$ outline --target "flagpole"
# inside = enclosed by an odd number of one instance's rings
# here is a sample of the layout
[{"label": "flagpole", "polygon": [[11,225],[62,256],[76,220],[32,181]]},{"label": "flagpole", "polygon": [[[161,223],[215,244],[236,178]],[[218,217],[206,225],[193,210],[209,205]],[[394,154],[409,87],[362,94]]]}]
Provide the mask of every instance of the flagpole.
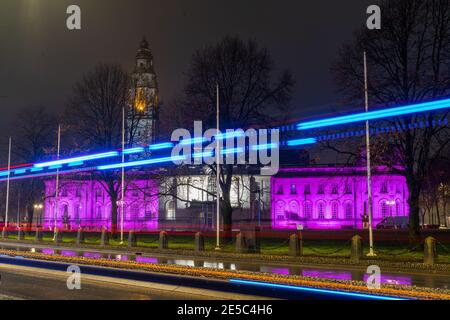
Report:
[{"label": "flagpole", "polygon": [[8,227],[8,219],[9,203],[10,183],[10,179],[11,159],[11,153],[12,139],[13,138],[9,137],[9,142],[8,161],[8,170],[7,181],[6,200],[5,219],[5,227]]},{"label": "flagpole", "polygon": [[218,137],[220,128],[220,109],[219,90],[219,86],[217,83],[216,90],[216,128],[217,126],[216,137],[216,246],[215,250],[220,250],[220,145]]},{"label": "flagpole", "polygon": [[122,162],[121,183],[121,199],[120,203],[121,207],[121,239],[120,244],[124,244],[124,184],[125,170],[124,168],[125,156],[124,152],[125,148],[125,109],[123,106],[122,111]]},{"label": "flagpole", "polygon": [[[368,201],[369,228],[369,252],[366,256],[377,256],[374,252],[373,239],[372,213],[372,197],[371,174],[371,164],[370,141],[370,133],[369,120],[366,120],[365,124],[366,128],[366,155],[367,159],[366,163],[367,167],[367,179]],[[369,112],[368,89],[367,60],[366,55],[366,51],[364,51],[364,80],[365,102],[365,112]]]},{"label": "flagpole", "polygon": [[[55,199],[54,219],[54,235],[53,240],[57,239],[56,238],[57,232],[57,216],[58,210],[59,190],[59,168],[57,168],[56,175]],[[58,125],[57,148],[57,160],[59,160],[60,156],[60,151],[61,127],[62,126]]]}]

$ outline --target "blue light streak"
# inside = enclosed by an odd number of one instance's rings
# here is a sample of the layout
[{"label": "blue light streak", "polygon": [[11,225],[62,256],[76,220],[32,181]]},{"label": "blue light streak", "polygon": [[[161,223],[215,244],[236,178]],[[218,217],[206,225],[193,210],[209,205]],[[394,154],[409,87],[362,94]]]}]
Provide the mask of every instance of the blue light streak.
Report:
[{"label": "blue light streak", "polygon": [[235,138],[244,136],[246,134],[242,131],[236,131],[232,132],[222,133],[215,135],[215,137],[218,141],[219,140]]},{"label": "blue light streak", "polygon": [[174,144],[170,142],[167,142],[163,143],[155,144],[148,146],[148,148],[150,151],[166,149],[173,148]]},{"label": "blue light streak", "polygon": [[65,159],[58,160],[46,162],[34,164],[34,167],[47,167],[66,164],[83,161],[93,160],[106,158],[119,156],[118,155],[120,154],[116,151],[111,151],[113,152],[108,152],[78,157]]},{"label": "blue light streak", "polygon": [[172,157],[167,157],[150,159],[137,161],[127,162],[122,164],[122,163],[107,165],[99,166],[98,165],[97,170],[109,170],[114,169],[131,167],[138,166],[142,166],[161,163],[179,161],[185,160],[187,156],[170,156]]},{"label": "blue light streak", "polygon": [[416,113],[436,110],[448,108],[450,107],[450,99],[446,99],[444,100],[422,103],[400,107],[397,107],[380,110],[366,112],[343,116],[324,119],[297,124],[297,130],[302,130],[319,128],[337,125],[341,124],[345,124],[363,121],[379,119],[397,116],[401,116]]},{"label": "blue light streak", "polygon": [[291,140],[287,141],[287,145],[290,146],[298,146],[303,145],[314,144],[318,141],[317,140],[316,138],[302,138],[304,139]]},{"label": "blue light streak", "polygon": [[134,148],[124,149],[123,152],[123,154],[132,154],[141,153],[145,151],[146,150],[142,147],[136,147]]},{"label": "blue light streak", "polygon": [[221,154],[224,155],[239,153],[245,152],[244,151],[244,149],[240,147],[238,148],[229,148],[221,150]]},{"label": "blue light streak", "polygon": [[396,297],[376,295],[359,293],[340,291],[333,290],[329,289],[321,289],[315,288],[286,285],[272,283],[253,281],[233,279],[228,280],[232,283],[265,287],[271,288],[286,289],[290,290],[306,292],[321,293],[330,295],[339,296],[358,298],[368,299],[375,300],[407,300],[402,298]]},{"label": "blue light streak", "polygon": [[254,150],[258,151],[261,150],[274,149],[278,148],[278,144],[274,143],[269,143],[271,144],[264,144],[252,146],[251,149]]},{"label": "blue light streak", "polygon": [[180,145],[184,145],[195,144],[207,142],[205,141],[207,140],[203,137],[195,137],[197,138],[184,139],[179,142]]},{"label": "blue light streak", "polygon": [[82,161],[78,161],[80,162],[72,162],[67,165],[70,167],[80,166],[84,164],[84,162]]}]

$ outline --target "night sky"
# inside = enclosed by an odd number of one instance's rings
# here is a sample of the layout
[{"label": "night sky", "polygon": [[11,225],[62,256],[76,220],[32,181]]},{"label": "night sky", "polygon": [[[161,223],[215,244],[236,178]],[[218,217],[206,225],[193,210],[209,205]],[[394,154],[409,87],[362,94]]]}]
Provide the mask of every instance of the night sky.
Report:
[{"label": "night sky", "polygon": [[[118,63],[131,72],[135,54],[142,36],[146,36],[153,52],[162,100],[167,103],[181,93],[184,78],[192,53],[205,45],[219,41],[227,34],[238,35],[244,39],[252,38],[269,48],[279,69],[291,69],[296,81],[294,98],[292,102],[292,116],[296,118],[316,113],[331,111],[330,106],[337,106],[339,102],[329,69],[340,45],[351,40],[354,31],[366,22],[366,7],[375,2],[362,0],[194,0],[189,1],[169,0],[1,0],[0,7],[0,134],[6,139],[14,112],[25,106],[45,105],[56,111],[63,109],[74,82],[100,62]],[[82,12],[82,31],[69,31],[66,27],[66,7],[71,4],[80,5]]]}]

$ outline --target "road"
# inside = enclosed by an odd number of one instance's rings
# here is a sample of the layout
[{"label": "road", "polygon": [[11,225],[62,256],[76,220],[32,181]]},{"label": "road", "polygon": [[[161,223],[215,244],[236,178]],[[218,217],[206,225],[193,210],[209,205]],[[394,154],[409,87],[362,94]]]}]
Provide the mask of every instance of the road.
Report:
[{"label": "road", "polygon": [[65,272],[38,268],[0,264],[0,273],[1,277],[0,290],[0,300],[18,299],[59,300],[64,299],[71,300],[199,300],[222,299],[226,300],[239,299],[254,299],[258,298],[247,295],[231,294],[224,292],[191,288],[175,285],[170,285],[100,276],[86,275],[81,276],[81,290],[68,290],[66,282],[69,275]]}]

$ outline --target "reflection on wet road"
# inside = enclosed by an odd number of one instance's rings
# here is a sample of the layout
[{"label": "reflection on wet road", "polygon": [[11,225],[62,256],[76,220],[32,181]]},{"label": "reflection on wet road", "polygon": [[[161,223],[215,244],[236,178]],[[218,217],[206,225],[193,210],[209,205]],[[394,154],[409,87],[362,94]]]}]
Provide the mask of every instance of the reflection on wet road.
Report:
[{"label": "reflection on wet road", "polygon": [[[358,270],[332,269],[324,267],[316,268],[297,266],[293,266],[271,265],[267,263],[235,263],[211,261],[200,259],[173,259],[162,257],[138,255],[130,255],[106,253],[91,251],[63,250],[59,250],[48,248],[42,248],[12,247],[2,246],[1,249],[13,249],[19,251],[24,251],[39,252],[50,255],[54,254],[64,256],[80,256],[89,258],[100,259],[120,260],[125,261],[129,260],[141,263],[164,264],[169,264],[198,267],[213,268],[228,270],[239,270],[280,274],[289,275],[298,275],[328,279],[345,280],[354,280],[365,281],[368,276],[364,271]],[[381,283],[397,284],[424,287],[450,289],[450,276],[424,273],[411,274],[403,273],[382,273],[381,278]]]}]

